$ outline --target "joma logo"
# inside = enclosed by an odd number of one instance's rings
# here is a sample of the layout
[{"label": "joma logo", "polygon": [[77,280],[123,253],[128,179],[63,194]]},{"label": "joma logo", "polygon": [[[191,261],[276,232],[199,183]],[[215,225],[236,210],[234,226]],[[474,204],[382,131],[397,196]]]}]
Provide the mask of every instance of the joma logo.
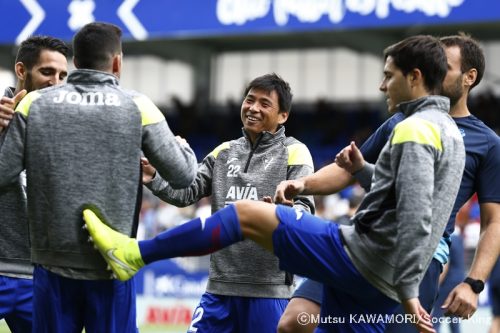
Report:
[{"label": "joma logo", "polygon": [[53,99],[53,103],[61,103],[65,102],[71,104],[85,105],[92,106],[97,105],[120,106],[121,104],[118,96],[114,93],[92,92],[88,92],[80,93],[76,92],[60,91],[58,96]]}]

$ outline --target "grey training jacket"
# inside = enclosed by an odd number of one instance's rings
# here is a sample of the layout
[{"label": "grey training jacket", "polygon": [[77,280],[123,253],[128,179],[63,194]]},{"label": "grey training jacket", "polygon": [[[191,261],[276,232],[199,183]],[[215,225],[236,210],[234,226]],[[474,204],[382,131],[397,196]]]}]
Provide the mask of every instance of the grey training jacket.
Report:
[{"label": "grey training jacket", "polygon": [[[158,176],[148,186],[159,198],[177,206],[186,206],[194,203],[203,197],[211,195],[212,211],[214,212],[241,199],[261,200],[265,196],[274,196],[276,187],[282,180],[295,179],[311,174],[314,170],[310,152],[304,144],[293,138],[285,136],[285,128],[281,126],[274,135],[268,132],[262,133],[253,146],[245,134],[241,138],[223,143],[213,150],[201,163],[195,182],[187,189],[174,190]],[[275,256],[248,239],[212,254],[210,260],[210,270],[207,291],[214,294],[232,296],[278,298],[290,298],[293,288],[292,275],[279,270],[278,260]],[[295,207],[314,213],[314,204],[312,196],[298,196],[295,200]]]},{"label": "grey training jacket", "polygon": [[191,149],[180,145],[169,128],[162,113],[146,96],[120,88],[117,78],[112,74],[91,70],[77,70],[70,73],[65,84],[31,92],[18,104],[15,117],[6,132],[0,138],[0,187],[10,184],[24,168],[27,173],[28,216],[30,232],[32,261],[58,274],[75,279],[104,279],[109,277],[104,260],[87,240],[89,234],[83,229],[82,209],[90,204],[96,207],[111,227],[130,236],[135,235],[141,199],[140,190],[142,186],[140,159],[142,152],[165,178],[175,187],[186,187],[193,181],[197,170],[196,158]]},{"label": "grey training jacket", "polygon": [[449,99],[441,96],[429,96],[398,105],[407,118],[396,125],[388,141],[382,150],[373,171],[373,179],[368,171],[368,177],[362,177],[367,168],[357,176],[365,187],[372,185],[353,219],[354,226],[340,226],[349,253],[354,265],[364,277],[387,296],[398,301],[418,297],[418,287],[428,266],[449,218],[461,182],[465,161],[465,152],[462,137],[453,119],[448,115],[449,107]]}]

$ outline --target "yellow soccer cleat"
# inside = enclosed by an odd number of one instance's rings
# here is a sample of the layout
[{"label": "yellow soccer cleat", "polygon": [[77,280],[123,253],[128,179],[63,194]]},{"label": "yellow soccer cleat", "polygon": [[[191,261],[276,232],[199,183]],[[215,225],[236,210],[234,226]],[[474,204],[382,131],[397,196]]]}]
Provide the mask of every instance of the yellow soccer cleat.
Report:
[{"label": "yellow soccer cleat", "polygon": [[83,213],[84,220],[91,239],[113,272],[116,278],[121,281],[125,281],[133,277],[141,267],[145,265],[141,256],[137,240],[120,233],[112,229],[102,222],[92,210],[84,208]]}]

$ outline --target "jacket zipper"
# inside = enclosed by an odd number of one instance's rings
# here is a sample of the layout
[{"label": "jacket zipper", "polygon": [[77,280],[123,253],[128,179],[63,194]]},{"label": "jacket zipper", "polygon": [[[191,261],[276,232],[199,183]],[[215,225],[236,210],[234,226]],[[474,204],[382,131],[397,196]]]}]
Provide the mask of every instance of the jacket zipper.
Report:
[{"label": "jacket zipper", "polygon": [[243,172],[246,173],[249,167],[250,162],[253,156],[254,152],[260,143],[264,135],[262,132],[257,139],[255,143],[251,149],[251,151],[248,158]]}]

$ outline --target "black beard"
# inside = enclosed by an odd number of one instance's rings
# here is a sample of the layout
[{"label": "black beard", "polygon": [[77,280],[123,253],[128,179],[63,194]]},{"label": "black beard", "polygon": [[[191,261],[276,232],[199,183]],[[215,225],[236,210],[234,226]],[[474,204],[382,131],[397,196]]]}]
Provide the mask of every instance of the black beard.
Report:
[{"label": "black beard", "polygon": [[26,77],[24,84],[24,89],[28,90],[27,91],[27,92],[31,92],[31,91],[35,90],[33,84],[33,82],[31,72],[28,71]]},{"label": "black beard", "polygon": [[461,77],[455,81],[449,88],[444,88],[443,91],[443,95],[449,98],[450,100],[450,106],[452,107],[457,104],[458,100],[463,96],[463,90],[462,86]]}]

